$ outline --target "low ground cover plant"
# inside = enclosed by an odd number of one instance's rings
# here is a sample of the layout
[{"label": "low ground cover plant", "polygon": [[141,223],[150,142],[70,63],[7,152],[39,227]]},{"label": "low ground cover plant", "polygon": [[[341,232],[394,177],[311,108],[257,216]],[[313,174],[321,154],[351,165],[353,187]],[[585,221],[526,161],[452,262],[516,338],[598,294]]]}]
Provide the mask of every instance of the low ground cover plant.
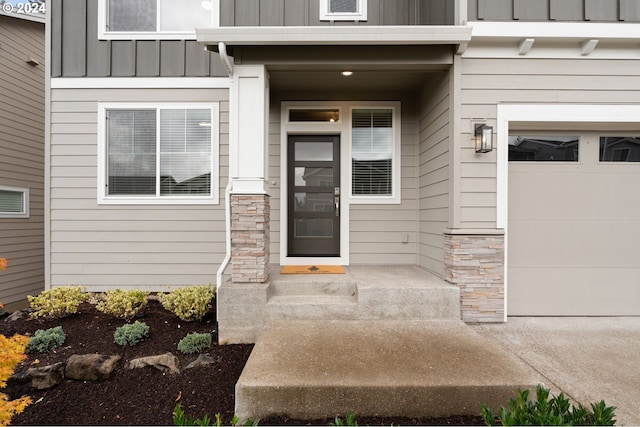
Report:
[{"label": "low ground cover plant", "polygon": [[239,419],[236,415],[227,423],[223,422],[220,413],[215,414],[215,418],[213,421],[206,413],[201,419],[196,419],[190,415],[186,415],[183,410],[180,403],[177,403],[173,411],[173,421],[175,426],[222,426],[226,425],[235,426],[241,425],[248,426],[258,426],[258,421],[253,421],[249,419],[243,424],[239,424]]},{"label": "low ground cover plant", "polygon": [[486,405],[481,405],[481,415],[484,421],[488,426],[495,425],[535,425],[539,426],[548,425],[615,425],[615,407],[606,405],[604,400],[590,404],[591,411],[580,404],[576,407],[570,404],[569,400],[561,393],[557,396],[549,397],[551,391],[538,384],[535,399],[529,399],[529,390],[518,390],[516,398],[509,400],[508,408],[501,407],[496,417]]},{"label": "low ground cover plant", "polygon": [[61,326],[56,327],[44,330],[37,330],[33,336],[28,341],[25,351],[29,353],[35,352],[46,353],[56,348],[60,347],[65,342],[66,336]]},{"label": "low ground cover plant", "polygon": [[215,289],[208,285],[202,286],[189,286],[176,288],[168,293],[159,293],[158,296],[164,308],[174,313],[183,321],[197,321],[201,320],[211,307],[211,303],[215,295]]},{"label": "low ground cover plant", "polygon": [[[16,335],[9,337],[0,334],[0,388],[5,388],[7,380],[13,372],[17,364],[27,356],[24,355],[28,340],[28,336]],[[22,397],[11,401],[6,394],[0,392],[0,426],[5,426],[9,424],[13,416],[22,412],[31,402],[30,397]]]},{"label": "low ground cover plant", "polygon": [[138,290],[128,290],[114,289],[106,292],[101,299],[96,305],[97,310],[110,315],[127,320],[134,318],[146,305],[149,292]]},{"label": "low ground cover plant", "polygon": [[89,296],[84,287],[80,286],[62,286],[41,292],[38,296],[28,296],[29,305],[33,310],[30,315],[33,318],[58,319],[77,313],[79,305],[88,300]]},{"label": "low ground cover plant", "polygon": [[189,354],[198,353],[206,349],[211,347],[212,339],[212,335],[209,333],[199,333],[195,332],[187,335],[182,339],[179,342],[177,347],[180,352],[184,354]]},{"label": "low ground cover plant", "polygon": [[128,345],[130,346],[134,346],[140,342],[144,338],[148,336],[150,329],[146,323],[138,321],[133,322],[135,323],[130,324],[126,324],[116,329],[114,336],[114,341],[118,344],[122,346]]}]

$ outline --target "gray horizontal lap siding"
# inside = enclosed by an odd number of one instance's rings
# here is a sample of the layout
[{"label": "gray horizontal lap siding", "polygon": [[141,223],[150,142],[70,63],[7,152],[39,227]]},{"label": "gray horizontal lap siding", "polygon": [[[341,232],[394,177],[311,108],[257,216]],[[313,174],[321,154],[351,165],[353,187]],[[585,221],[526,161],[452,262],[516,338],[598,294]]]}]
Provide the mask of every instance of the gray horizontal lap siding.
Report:
[{"label": "gray horizontal lap siding", "polygon": [[194,40],[98,40],[98,0],[50,0],[52,37],[51,73],[52,77],[156,77],[227,77],[225,69],[216,53],[208,52]]},{"label": "gray horizontal lap siding", "polygon": [[640,22],[640,2],[636,0],[468,0],[468,20],[507,21],[515,20],[528,21],[594,21],[613,22],[617,21],[634,22]]},{"label": "gray horizontal lap siding", "polygon": [[320,21],[320,0],[220,0],[220,22],[222,26],[308,26],[331,25],[452,25],[454,21],[454,0],[368,0],[367,13],[367,20],[358,22],[340,21],[331,22],[327,21]]}]

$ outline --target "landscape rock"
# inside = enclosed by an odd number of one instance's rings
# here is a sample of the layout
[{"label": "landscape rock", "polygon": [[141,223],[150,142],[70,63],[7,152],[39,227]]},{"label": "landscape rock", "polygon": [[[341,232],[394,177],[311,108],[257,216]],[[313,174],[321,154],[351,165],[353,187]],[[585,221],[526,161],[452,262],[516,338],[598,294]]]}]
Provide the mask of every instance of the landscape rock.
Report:
[{"label": "landscape rock", "polygon": [[65,362],[60,362],[52,365],[41,367],[30,368],[27,370],[27,374],[31,379],[31,384],[32,388],[39,390],[49,389],[61,383],[65,377]]},{"label": "landscape rock", "polygon": [[197,359],[187,365],[185,369],[188,369],[217,363],[221,362],[219,358],[215,359],[210,356],[206,354],[200,354]]},{"label": "landscape rock", "polygon": [[31,379],[29,375],[25,372],[21,373],[17,373],[12,375],[7,379],[5,388],[0,389],[0,391],[8,396],[9,400],[14,400],[28,394],[32,387],[31,384]]},{"label": "landscape rock", "polygon": [[19,310],[14,312],[10,315],[3,321],[8,322],[12,322],[23,319],[27,317],[29,313],[25,310]]},{"label": "landscape rock", "polygon": [[178,358],[170,352],[161,355],[151,356],[131,360],[128,365],[128,369],[136,369],[151,366],[159,370],[173,374],[180,374],[180,363]]},{"label": "landscape rock", "polygon": [[93,381],[99,381],[108,379],[121,359],[121,356],[117,355],[87,354],[82,355],[72,355],[67,361],[65,373],[67,378],[78,380]]}]

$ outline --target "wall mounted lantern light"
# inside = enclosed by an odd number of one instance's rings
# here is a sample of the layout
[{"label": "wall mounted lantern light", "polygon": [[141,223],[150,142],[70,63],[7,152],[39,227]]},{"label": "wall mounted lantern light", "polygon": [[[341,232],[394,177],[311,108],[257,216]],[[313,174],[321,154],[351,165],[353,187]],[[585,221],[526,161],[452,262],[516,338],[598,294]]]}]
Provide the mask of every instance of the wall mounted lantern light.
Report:
[{"label": "wall mounted lantern light", "polygon": [[475,149],[476,153],[487,153],[492,151],[493,147],[493,128],[485,124],[481,124],[477,123],[479,124],[475,124],[474,134],[475,140]]}]

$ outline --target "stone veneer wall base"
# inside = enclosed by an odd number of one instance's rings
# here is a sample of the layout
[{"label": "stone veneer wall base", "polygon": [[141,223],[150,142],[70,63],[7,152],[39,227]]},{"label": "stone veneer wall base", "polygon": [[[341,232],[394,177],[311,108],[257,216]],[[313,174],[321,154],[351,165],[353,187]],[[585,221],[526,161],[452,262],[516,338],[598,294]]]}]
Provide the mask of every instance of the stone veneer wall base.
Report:
[{"label": "stone veneer wall base", "polygon": [[269,254],[270,232],[270,204],[268,195],[231,195],[231,274],[233,282],[244,283],[265,283],[269,278],[269,272],[268,268],[270,260]]},{"label": "stone veneer wall base", "polygon": [[447,281],[456,285],[460,288],[461,298],[461,316],[463,321],[468,323],[489,322],[505,322],[504,249],[504,234],[451,234],[445,233],[445,277]]}]

